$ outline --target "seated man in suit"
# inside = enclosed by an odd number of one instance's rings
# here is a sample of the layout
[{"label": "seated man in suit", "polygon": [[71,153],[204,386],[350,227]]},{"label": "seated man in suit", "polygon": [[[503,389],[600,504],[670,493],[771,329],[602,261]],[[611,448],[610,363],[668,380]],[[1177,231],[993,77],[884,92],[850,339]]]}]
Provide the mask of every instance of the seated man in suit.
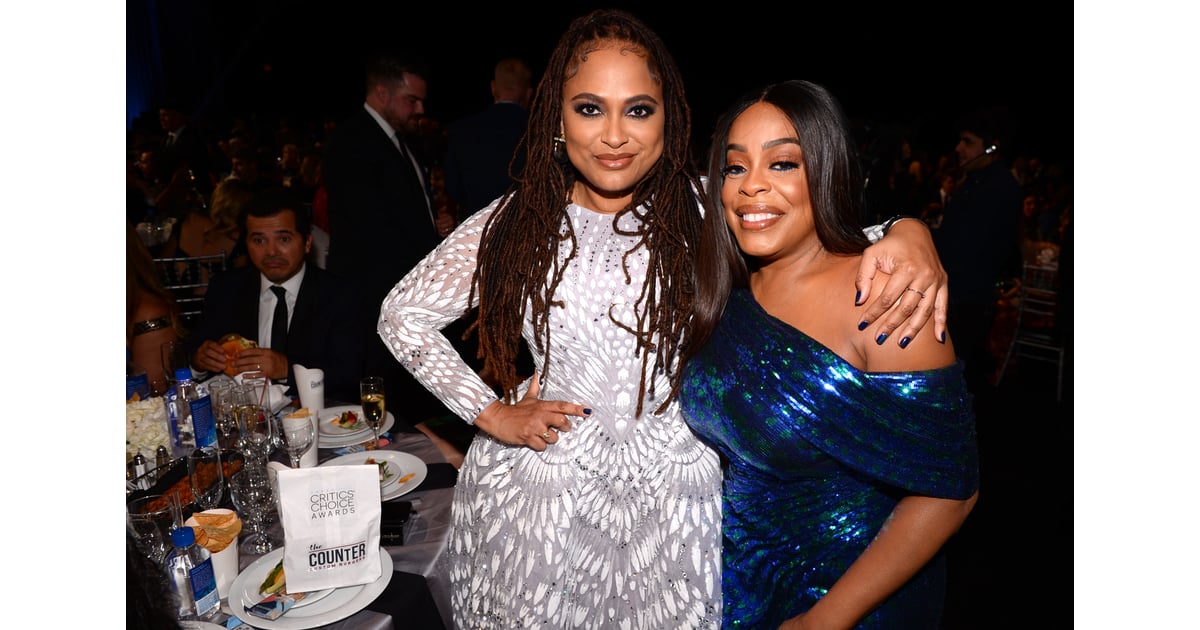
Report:
[{"label": "seated man in suit", "polygon": [[[244,209],[239,220],[251,266],[229,269],[214,276],[209,285],[201,318],[189,339],[192,364],[198,371],[221,372],[226,368],[226,355],[218,340],[231,332],[257,342],[260,347],[241,350],[233,366],[237,372],[261,372],[275,382],[288,383],[288,395],[296,396],[293,364],[324,370],[326,399],[357,401],[359,381],[364,375],[365,341],[360,310],[362,301],[349,282],[304,261],[312,246],[311,221],[295,196],[285,188],[270,188],[257,193]],[[286,308],[286,328],[274,329],[277,309],[281,294]]]}]

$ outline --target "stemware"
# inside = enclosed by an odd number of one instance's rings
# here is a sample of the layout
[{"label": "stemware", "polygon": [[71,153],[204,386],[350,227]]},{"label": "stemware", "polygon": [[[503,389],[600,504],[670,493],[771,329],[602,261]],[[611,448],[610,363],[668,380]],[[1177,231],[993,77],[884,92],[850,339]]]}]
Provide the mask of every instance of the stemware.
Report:
[{"label": "stemware", "polygon": [[221,380],[216,380],[208,385],[215,422],[220,435],[221,444],[222,448],[228,448],[233,440],[233,435],[237,428],[237,422],[233,412],[236,407],[235,390],[236,385],[233,381]]},{"label": "stemware", "polygon": [[360,380],[360,399],[364,417],[372,430],[374,441],[374,448],[379,448],[379,432],[385,413],[385,394],[383,378],[378,376],[368,376]]},{"label": "stemware", "polygon": [[251,468],[245,468],[232,476],[230,480],[231,497],[250,534],[239,546],[239,553],[258,555],[268,553],[277,547],[276,543],[271,537],[266,528],[266,519],[274,504],[274,491],[268,471]]},{"label": "stemware", "polygon": [[175,376],[177,370],[181,368],[190,368],[190,362],[186,346],[183,341],[169,341],[161,344],[160,349],[166,384],[168,388],[173,387],[176,381]]},{"label": "stemware", "polygon": [[246,462],[249,467],[264,468],[275,445],[274,427],[266,410],[262,405],[245,403],[238,406],[236,411],[240,434],[238,444]]},{"label": "stemware", "polygon": [[196,448],[187,455],[187,466],[189,481],[194,497],[196,505],[203,510],[213,509],[219,506],[224,494],[224,477],[219,449],[214,447]]},{"label": "stemware", "polygon": [[162,562],[170,548],[168,533],[171,523],[171,513],[165,496],[160,494],[144,496],[127,504],[127,526],[133,535],[138,547],[145,556],[156,563]]},{"label": "stemware", "polygon": [[301,457],[312,446],[315,439],[315,432],[314,427],[308,416],[296,418],[282,418],[281,434],[282,442],[290,457],[292,468],[300,468]]}]

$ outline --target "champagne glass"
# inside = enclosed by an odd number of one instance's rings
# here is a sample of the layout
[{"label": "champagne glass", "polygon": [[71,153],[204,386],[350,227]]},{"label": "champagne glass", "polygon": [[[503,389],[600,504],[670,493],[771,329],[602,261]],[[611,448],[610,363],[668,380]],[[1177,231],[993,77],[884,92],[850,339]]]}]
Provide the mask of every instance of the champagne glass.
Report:
[{"label": "champagne glass", "polygon": [[274,493],[269,474],[265,469],[245,468],[232,476],[230,480],[231,495],[235,506],[246,524],[250,534],[239,546],[240,553],[259,555],[267,553],[276,548],[276,544],[267,531],[265,525],[266,518],[274,504]]},{"label": "champagne glass", "polygon": [[187,466],[189,481],[194,497],[196,505],[202,510],[209,510],[219,506],[224,494],[224,478],[219,448],[213,447],[195,448],[187,457]]},{"label": "champagne glass", "polygon": [[374,439],[374,448],[379,448],[379,432],[385,413],[385,395],[383,378],[378,376],[364,377],[360,382],[360,399],[364,417],[372,430]]},{"label": "champagne glass", "polygon": [[289,454],[292,468],[300,468],[300,461],[302,456],[313,444],[315,440],[315,431],[313,425],[308,416],[296,418],[282,418],[281,437],[285,448]]}]

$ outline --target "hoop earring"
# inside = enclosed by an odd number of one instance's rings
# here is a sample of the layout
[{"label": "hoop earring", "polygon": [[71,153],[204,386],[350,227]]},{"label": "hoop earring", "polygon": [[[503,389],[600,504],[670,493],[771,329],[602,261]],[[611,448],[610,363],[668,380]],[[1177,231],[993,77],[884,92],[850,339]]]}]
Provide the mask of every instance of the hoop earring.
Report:
[{"label": "hoop earring", "polygon": [[552,149],[552,156],[554,160],[561,164],[566,164],[568,161],[568,157],[565,146],[565,139],[561,136],[555,136],[553,140]]}]

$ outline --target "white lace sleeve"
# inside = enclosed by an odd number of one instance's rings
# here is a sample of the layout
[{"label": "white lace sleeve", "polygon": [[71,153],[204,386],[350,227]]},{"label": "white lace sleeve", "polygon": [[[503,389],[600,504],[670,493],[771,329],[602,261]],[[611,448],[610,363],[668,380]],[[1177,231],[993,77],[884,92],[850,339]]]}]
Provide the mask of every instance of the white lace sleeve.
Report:
[{"label": "white lace sleeve", "polygon": [[378,333],[396,358],[418,381],[440,399],[446,407],[472,425],[483,409],[498,399],[493,391],[460,356],[441,330],[477,305],[469,303],[471,283],[477,263],[478,246],[484,225],[494,208],[494,204],[468,218],[410,271],[390,292],[383,302],[378,325]]}]

